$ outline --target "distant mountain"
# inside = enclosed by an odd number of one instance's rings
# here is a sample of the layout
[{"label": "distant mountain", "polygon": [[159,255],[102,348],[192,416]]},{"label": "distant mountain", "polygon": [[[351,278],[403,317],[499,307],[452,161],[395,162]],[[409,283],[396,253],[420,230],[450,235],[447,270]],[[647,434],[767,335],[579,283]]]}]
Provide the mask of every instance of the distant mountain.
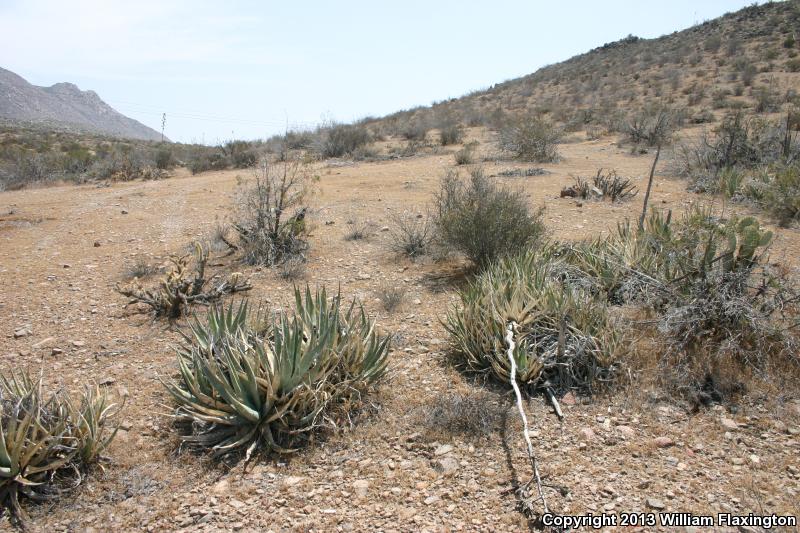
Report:
[{"label": "distant mountain", "polygon": [[75,84],[62,82],[48,87],[35,86],[11,71],[0,68],[0,118],[11,121],[51,127],[57,129],[64,129],[111,135],[117,137],[131,138],[147,140],[161,140],[161,134],[137,121],[123,115],[104,102],[94,91],[81,91]]}]

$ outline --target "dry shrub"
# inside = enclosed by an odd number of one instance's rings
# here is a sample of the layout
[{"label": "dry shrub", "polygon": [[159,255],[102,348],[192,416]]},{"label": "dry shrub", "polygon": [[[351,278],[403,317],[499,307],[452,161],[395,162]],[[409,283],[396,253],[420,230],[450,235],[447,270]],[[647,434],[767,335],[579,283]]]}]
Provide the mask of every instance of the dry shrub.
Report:
[{"label": "dry shrub", "polygon": [[302,204],[312,179],[311,167],[306,163],[296,158],[290,158],[283,162],[273,163],[263,158],[257,168],[252,183],[244,183],[238,194],[233,228],[237,232],[245,263],[257,265],[273,266],[293,257],[302,256],[307,248],[305,218],[307,210]]},{"label": "dry shrub", "polygon": [[499,144],[501,149],[509,153],[513,158],[523,161],[528,161],[542,163],[548,163],[557,161],[559,157],[557,147],[562,137],[562,132],[555,126],[545,119],[537,117],[512,121],[500,131],[500,139]]},{"label": "dry shrub", "polygon": [[449,171],[442,180],[440,189],[435,199],[435,220],[439,237],[442,243],[462,253],[481,269],[501,257],[515,254],[538,241],[543,236],[545,229],[542,220],[542,210],[530,211],[524,192],[505,187],[486,177],[481,168],[473,169],[469,181],[463,181],[457,172]]},{"label": "dry shrub", "polygon": [[384,284],[377,290],[377,295],[380,300],[383,307],[387,312],[393,312],[399,309],[405,301],[406,293],[405,287],[389,284]]}]

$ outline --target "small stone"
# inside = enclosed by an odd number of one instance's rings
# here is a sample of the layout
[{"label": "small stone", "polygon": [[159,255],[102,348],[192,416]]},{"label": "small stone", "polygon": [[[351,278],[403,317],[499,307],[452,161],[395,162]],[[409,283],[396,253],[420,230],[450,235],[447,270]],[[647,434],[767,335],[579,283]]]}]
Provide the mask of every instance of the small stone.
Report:
[{"label": "small stone", "polygon": [[85,342],[84,341],[76,340],[75,341],[71,341],[71,345],[74,347],[79,348],[85,346]]},{"label": "small stone", "polygon": [[116,382],[115,378],[109,376],[102,379],[99,383],[100,386],[107,386],[112,384]]},{"label": "small stone", "polygon": [[749,456],[749,459],[752,464],[756,465],[760,464],[760,459],[757,455],[753,454]]},{"label": "small stone", "polygon": [[437,495],[432,495],[425,499],[424,502],[426,505],[430,505],[439,501],[440,499]]},{"label": "small stone", "polygon": [[121,214],[125,215],[128,214],[128,211],[123,209],[122,211],[121,209]]},{"label": "small stone", "polygon": [[63,349],[57,348],[52,348],[51,353],[52,356],[63,354]]},{"label": "small stone", "polygon": [[636,434],[635,430],[629,426],[625,425],[619,425],[616,429],[624,438],[629,439],[634,438]]},{"label": "small stone", "polygon": [[672,446],[674,443],[674,441],[668,437],[664,436],[660,436],[653,439],[653,443],[660,448],[666,448]]},{"label": "small stone", "polygon": [[101,245],[100,241],[94,241],[93,246],[96,247],[100,247]]},{"label": "small stone", "polygon": [[212,493],[219,495],[224,495],[229,492],[230,484],[228,480],[224,479],[215,484],[212,488]]},{"label": "small stone", "polygon": [[648,506],[649,507],[653,509],[660,510],[664,509],[665,507],[664,503],[662,501],[655,498],[648,498],[646,502]]},{"label": "small stone", "polygon": [[14,338],[22,338],[30,335],[31,331],[30,330],[25,328],[23,328],[16,330],[13,334]]},{"label": "small stone", "polygon": [[446,475],[451,475],[455,473],[460,467],[459,462],[454,458],[450,456],[446,456],[434,462],[434,468],[438,471]]},{"label": "small stone", "polygon": [[358,480],[353,483],[353,487],[358,497],[366,497],[369,489],[369,482],[366,480]]},{"label": "small stone", "polygon": [[443,444],[438,447],[434,452],[435,457],[436,456],[441,456],[449,453],[453,450],[453,446],[448,444]]},{"label": "small stone", "polygon": [[379,230],[382,232],[388,232],[390,230],[389,226],[384,226]]},{"label": "small stone", "polygon": [[301,476],[288,476],[282,479],[281,483],[283,487],[291,487],[296,486],[302,483],[306,478]]},{"label": "small stone", "polygon": [[744,459],[737,457],[735,457],[731,459],[731,464],[739,466],[744,465],[745,461]]},{"label": "small stone", "polygon": [[727,430],[734,430],[738,429],[738,424],[733,420],[729,418],[724,417],[720,417],[720,424]]},{"label": "small stone", "polygon": [[572,392],[568,392],[561,398],[561,403],[568,406],[572,406],[576,405],[577,402],[575,397],[573,393]]},{"label": "small stone", "polygon": [[591,428],[585,427],[587,428],[582,428],[580,431],[581,436],[586,440],[593,440],[596,436],[594,432]]}]

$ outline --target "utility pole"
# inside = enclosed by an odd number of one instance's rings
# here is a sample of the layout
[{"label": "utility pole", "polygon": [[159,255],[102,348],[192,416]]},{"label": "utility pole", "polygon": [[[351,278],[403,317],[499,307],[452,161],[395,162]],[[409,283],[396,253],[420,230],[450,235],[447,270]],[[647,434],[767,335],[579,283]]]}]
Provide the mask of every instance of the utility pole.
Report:
[{"label": "utility pole", "polygon": [[166,113],[162,113],[161,128],[162,126],[161,135],[161,141],[163,144],[164,140],[164,134],[166,119]]}]

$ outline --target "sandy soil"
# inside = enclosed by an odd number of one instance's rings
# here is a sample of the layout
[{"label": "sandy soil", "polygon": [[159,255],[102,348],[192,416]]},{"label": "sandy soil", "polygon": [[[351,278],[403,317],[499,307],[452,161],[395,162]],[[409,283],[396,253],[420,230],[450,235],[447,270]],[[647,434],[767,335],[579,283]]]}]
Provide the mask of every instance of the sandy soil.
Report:
[{"label": "sandy soil", "polygon": [[[159,264],[228,217],[239,171],[214,172],[195,176],[181,173],[165,181],[36,189],[0,193],[0,372],[43,370],[48,387],[76,388],[89,379],[101,382],[128,400],[121,417],[124,427],[110,449],[113,462],[53,506],[27,505],[34,531],[167,530],[358,531],[516,531],[531,526],[517,509],[513,486],[530,478],[520,427],[509,403],[503,430],[480,438],[430,432],[423,415],[444,391],[476,389],[445,362],[446,335],[440,321],[455,296],[452,264],[399,260],[389,249],[391,216],[400,212],[423,212],[445,169],[453,165],[452,152],[374,163],[319,167],[320,180],[311,201],[313,228],[307,280],[362,299],[383,330],[397,332],[388,378],[373,399],[374,407],[353,428],[336,433],[288,461],[262,461],[249,471],[211,463],[192,453],[176,453],[177,441],[167,416],[169,399],[158,379],[173,375],[178,334],[164,323],[124,309],[125,299],[113,290],[127,264],[140,254]],[[690,415],[678,406],[645,401],[646,395],[623,392],[565,407],[566,419],[561,424],[548,406],[535,398],[527,406],[546,483],[567,487],[564,494],[548,489],[550,507],[561,513],[657,511],[800,514],[800,403],[793,397],[728,413],[718,408]],[[652,156],[632,156],[608,139],[562,145],[563,162],[543,166],[552,172],[544,176],[503,179],[528,191],[532,205],[545,204],[547,225],[558,239],[578,239],[614,229],[626,216],[635,218],[641,200],[620,205],[559,199],[558,192],[575,175],[592,176],[599,167],[612,168],[644,185]],[[277,308],[292,301],[291,285],[271,271],[238,266],[255,284],[250,297]],[[665,175],[664,167],[657,173],[652,205],[679,210],[691,202],[710,200],[685,192],[685,183]],[[772,254],[777,262],[793,262],[800,254],[800,232],[781,229]],[[387,314],[376,297],[383,284],[404,286],[407,292],[403,309]],[[351,220],[369,221],[373,230],[367,240],[344,241]],[[487,173],[519,166],[505,162],[485,164]],[[31,335],[13,338],[19,328],[29,328]]]}]

